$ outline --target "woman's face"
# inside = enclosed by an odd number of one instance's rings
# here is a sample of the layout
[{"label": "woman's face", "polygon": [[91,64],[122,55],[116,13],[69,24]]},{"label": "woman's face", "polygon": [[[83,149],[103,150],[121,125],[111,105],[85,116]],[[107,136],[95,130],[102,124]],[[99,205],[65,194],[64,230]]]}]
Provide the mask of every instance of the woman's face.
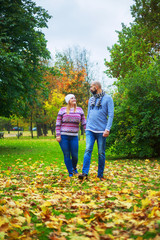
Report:
[{"label": "woman's face", "polygon": [[70,102],[69,100],[70,105],[72,105],[76,104],[76,99],[77,98],[74,97],[70,98]]}]

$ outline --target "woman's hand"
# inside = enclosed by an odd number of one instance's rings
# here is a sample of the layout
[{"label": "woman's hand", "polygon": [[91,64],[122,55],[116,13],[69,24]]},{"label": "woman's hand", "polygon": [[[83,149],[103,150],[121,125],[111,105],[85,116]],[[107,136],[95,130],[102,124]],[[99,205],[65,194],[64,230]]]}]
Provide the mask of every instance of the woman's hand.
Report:
[{"label": "woman's hand", "polygon": [[56,136],[56,139],[59,143],[61,140],[61,136]]}]

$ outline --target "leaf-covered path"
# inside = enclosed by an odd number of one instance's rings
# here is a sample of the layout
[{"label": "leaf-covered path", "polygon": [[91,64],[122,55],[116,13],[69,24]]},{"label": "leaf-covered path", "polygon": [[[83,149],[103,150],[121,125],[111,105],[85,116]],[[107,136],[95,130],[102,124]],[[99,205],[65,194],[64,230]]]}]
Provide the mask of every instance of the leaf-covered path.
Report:
[{"label": "leaf-covered path", "polygon": [[105,181],[101,181],[96,178],[97,168],[97,163],[93,161],[91,166],[89,180],[81,181],[75,176],[71,179],[67,177],[65,167],[63,162],[59,168],[55,163],[47,166],[42,161],[33,163],[29,160],[25,162],[21,159],[17,159],[16,163],[5,170],[1,170],[0,177],[0,192],[1,196],[0,203],[0,239],[55,239],[59,239],[63,240],[68,239],[96,240],[119,239],[135,239],[139,240],[144,239],[160,239],[160,193],[159,189],[160,171],[160,164],[156,161],[142,160],[119,160],[106,162],[105,173]]}]

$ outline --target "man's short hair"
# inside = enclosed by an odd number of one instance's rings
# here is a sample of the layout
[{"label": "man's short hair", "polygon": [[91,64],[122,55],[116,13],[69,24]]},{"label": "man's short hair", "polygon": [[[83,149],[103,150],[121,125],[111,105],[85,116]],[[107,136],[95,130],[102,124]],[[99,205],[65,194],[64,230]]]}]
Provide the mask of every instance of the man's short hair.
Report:
[{"label": "man's short hair", "polygon": [[101,87],[101,83],[97,81],[93,81],[95,82],[92,82],[92,84],[98,86],[99,89],[103,88]]}]

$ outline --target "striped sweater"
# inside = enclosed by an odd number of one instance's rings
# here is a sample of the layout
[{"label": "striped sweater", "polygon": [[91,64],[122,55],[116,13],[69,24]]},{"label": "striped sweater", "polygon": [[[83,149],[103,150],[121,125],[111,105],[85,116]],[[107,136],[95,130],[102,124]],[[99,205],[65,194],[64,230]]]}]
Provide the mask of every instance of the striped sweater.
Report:
[{"label": "striped sweater", "polygon": [[66,113],[66,107],[62,107],[59,112],[57,117],[56,124],[56,136],[63,135],[67,135],[76,136],[78,135],[79,127],[79,125],[80,121],[84,129],[86,128],[86,120],[82,108],[78,107],[76,108],[76,112],[74,112],[74,108],[71,108],[69,114]]}]

